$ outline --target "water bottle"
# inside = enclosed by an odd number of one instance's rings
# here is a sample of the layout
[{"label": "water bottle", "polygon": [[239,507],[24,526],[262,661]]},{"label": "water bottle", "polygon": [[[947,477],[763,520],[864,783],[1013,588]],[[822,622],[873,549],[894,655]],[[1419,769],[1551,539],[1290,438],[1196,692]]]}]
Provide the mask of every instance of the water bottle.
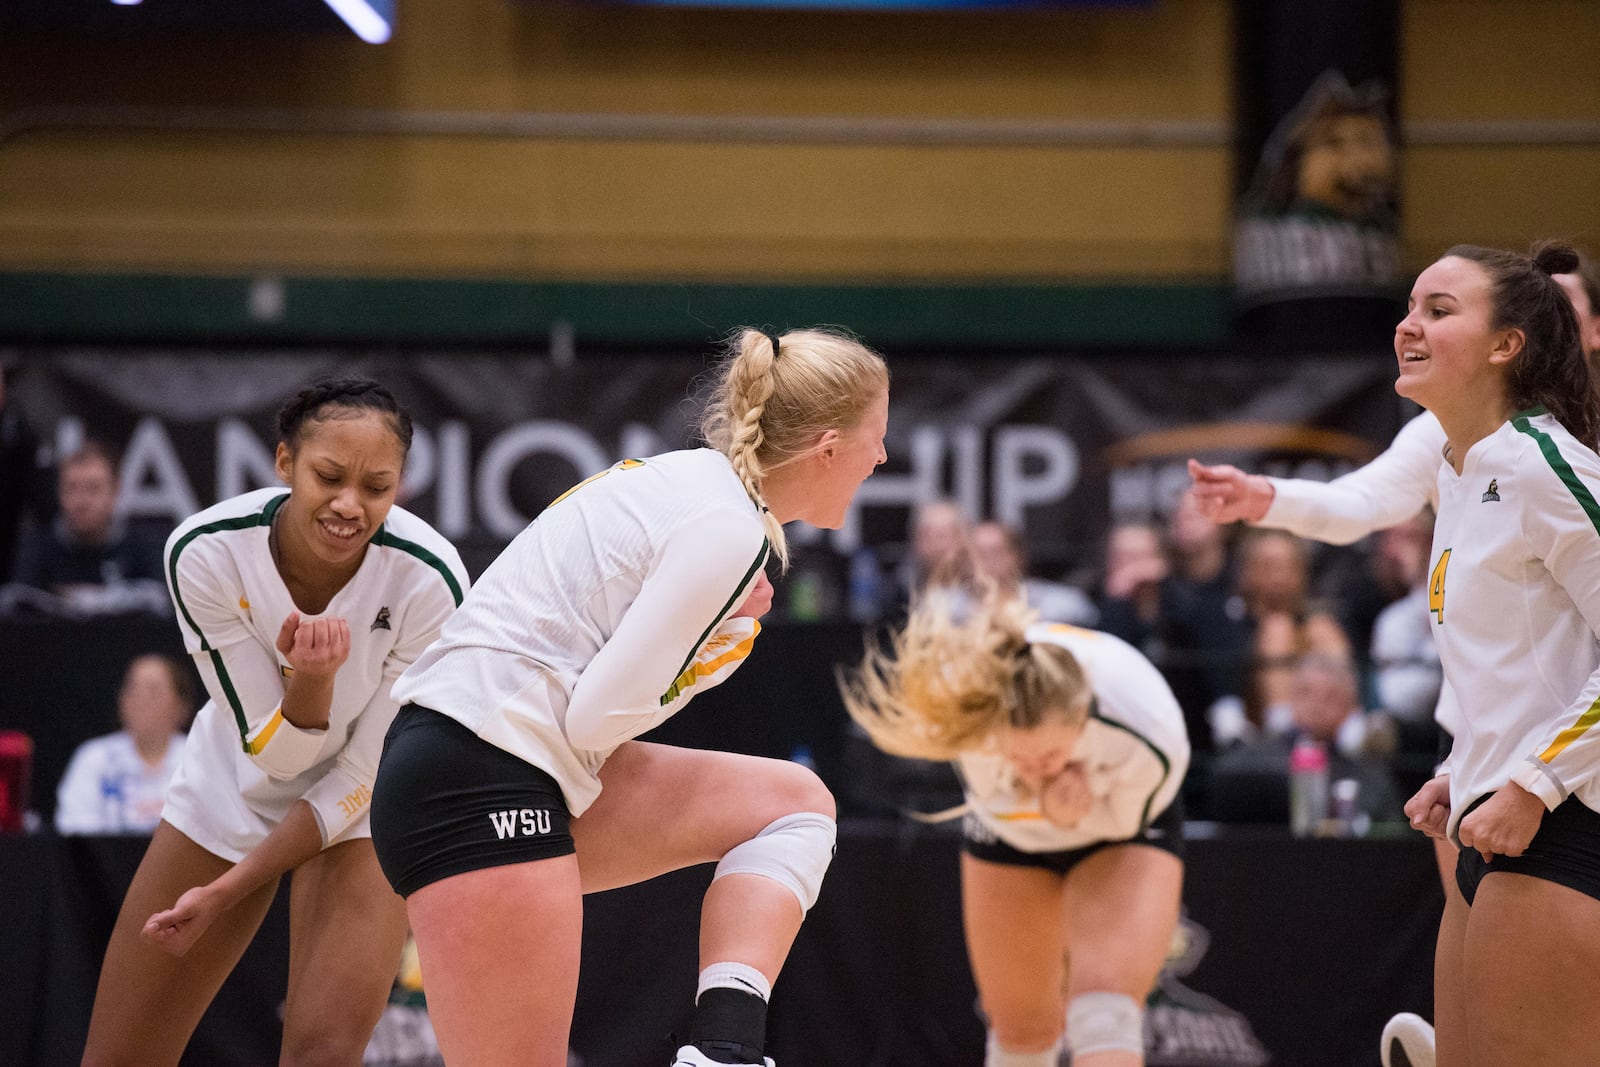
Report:
[{"label": "water bottle", "polygon": [[1329,795],[1329,767],[1327,751],[1321,743],[1310,738],[1300,738],[1295,743],[1290,755],[1289,774],[1290,828],[1294,836],[1303,837],[1315,834],[1328,815]]},{"label": "water bottle", "polygon": [[875,623],[880,618],[881,612],[880,574],[877,561],[872,549],[862,545],[850,558],[848,584],[848,614],[853,622],[864,624]]},{"label": "water bottle", "polygon": [[1359,808],[1360,782],[1354,778],[1342,778],[1333,782],[1330,789],[1330,815],[1336,836],[1357,837],[1365,836],[1370,828],[1370,816]]}]

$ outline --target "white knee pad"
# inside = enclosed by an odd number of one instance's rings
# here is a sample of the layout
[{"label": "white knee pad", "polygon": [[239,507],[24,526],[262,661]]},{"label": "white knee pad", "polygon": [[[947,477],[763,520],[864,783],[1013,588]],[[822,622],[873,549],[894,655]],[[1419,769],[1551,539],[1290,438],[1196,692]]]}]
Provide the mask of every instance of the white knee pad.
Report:
[{"label": "white knee pad", "polygon": [[806,912],[815,904],[824,875],[835,851],[836,825],[833,819],[819,813],[803,812],[779,818],[762,829],[755,838],[740,844],[729,850],[717,865],[713,880],[731,874],[755,874],[774,880],[792,891]]},{"label": "white knee pad", "polygon": [[1066,1021],[1066,1049],[1075,1054],[1105,1051],[1128,1051],[1142,1054],[1144,1050],[1143,1029],[1144,1008],[1132,997],[1119,993],[1098,991],[1079,994],[1068,1003]]},{"label": "white knee pad", "polygon": [[1015,1052],[1002,1049],[994,1032],[990,1030],[988,1037],[984,1067],[1056,1067],[1059,1061],[1059,1050],[1052,1048],[1035,1052]]}]

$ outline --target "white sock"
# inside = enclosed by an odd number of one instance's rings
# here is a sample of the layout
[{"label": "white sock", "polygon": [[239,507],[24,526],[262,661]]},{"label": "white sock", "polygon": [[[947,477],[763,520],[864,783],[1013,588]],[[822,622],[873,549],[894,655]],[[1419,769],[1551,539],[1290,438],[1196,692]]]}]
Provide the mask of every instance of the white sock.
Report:
[{"label": "white sock", "polygon": [[718,962],[707,966],[700,972],[696,994],[696,1001],[709,988],[726,988],[755,995],[765,1002],[771,1001],[771,985],[762,973],[749,965],[733,962]]},{"label": "white sock", "polygon": [[1053,1048],[1036,1052],[1015,1052],[1002,1050],[994,1033],[989,1031],[984,1067],[1056,1067],[1059,1059],[1058,1049]]}]

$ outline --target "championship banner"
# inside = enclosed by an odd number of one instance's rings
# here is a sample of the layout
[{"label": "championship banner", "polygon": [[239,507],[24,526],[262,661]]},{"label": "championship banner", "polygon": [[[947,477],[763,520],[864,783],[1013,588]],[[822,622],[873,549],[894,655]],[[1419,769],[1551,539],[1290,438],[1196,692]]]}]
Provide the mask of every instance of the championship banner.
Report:
[{"label": "championship banner", "polygon": [[[298,388],[330,372],[367,374],[391,387],[413,416],[417,428],[401,501],[457,544],[475,574],[548,503],[573,484],[618,460],[690,445],[707,359],[680,356],[585,356],[568,365],[519,353],[237,351],[225,353],[78,349],[16,352],[15,401],[41,437],[63,455],[91,436],[121,451],[122,503],[129,516],[175,524],[207,504],[272,483],[276,409]],[[1187,485],[1186,458],[1232,462],[1253,471],[1325,479],[1360,465],[1382,449],[1414,408],[1395,397],[1387,354],[1338,357],[902,357],[893,359],[887,465],[864,484],[842,530],[795,530],[796,547],[844,557],[864,543],[892,559],[903,548],[911,505],[935,497],[953,497],[975,518],[993,518],[1019,527],[1041,573],[1096,564],[1105,533],[1114,521],[1161,519]]]}]

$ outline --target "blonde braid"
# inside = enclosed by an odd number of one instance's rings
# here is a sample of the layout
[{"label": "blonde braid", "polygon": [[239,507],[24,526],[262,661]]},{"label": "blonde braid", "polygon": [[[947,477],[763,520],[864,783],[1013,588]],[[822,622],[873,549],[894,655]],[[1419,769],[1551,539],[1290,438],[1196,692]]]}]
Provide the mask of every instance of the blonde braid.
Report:
[{"label": "blonde braid", "polygon": [[786,538],[781,524],[771,513],[760,490],[760,482],[766,471],[759,453],[767,438],[761,420],[776,387],[774,345],[766,335],[754,330],[746,330],[741,338],[741,359],[730,375],[728,401],[729,416],[734,418],[727,453],[732,466],[754,503],[759,507],[765,532],[782,569],[787,570],[788,560]]},{"label": "blonde braid", "polygon": [[728,337],[726,357],[711,379],[701,418],[701,432],[707,444],[725,454],[753,502],[760,508],[763,525],[773,553],[786,569],[789,557],[782,524],[768,509],[761,490],[762,481],[776,468],[803,458],[813,450],[820,435],[830,430],[845,432],[859,422],[868,404],[888,387],[888,373],[881,356],[845,334],[824,328],[788,331],[779,337],[746,327]]}]

